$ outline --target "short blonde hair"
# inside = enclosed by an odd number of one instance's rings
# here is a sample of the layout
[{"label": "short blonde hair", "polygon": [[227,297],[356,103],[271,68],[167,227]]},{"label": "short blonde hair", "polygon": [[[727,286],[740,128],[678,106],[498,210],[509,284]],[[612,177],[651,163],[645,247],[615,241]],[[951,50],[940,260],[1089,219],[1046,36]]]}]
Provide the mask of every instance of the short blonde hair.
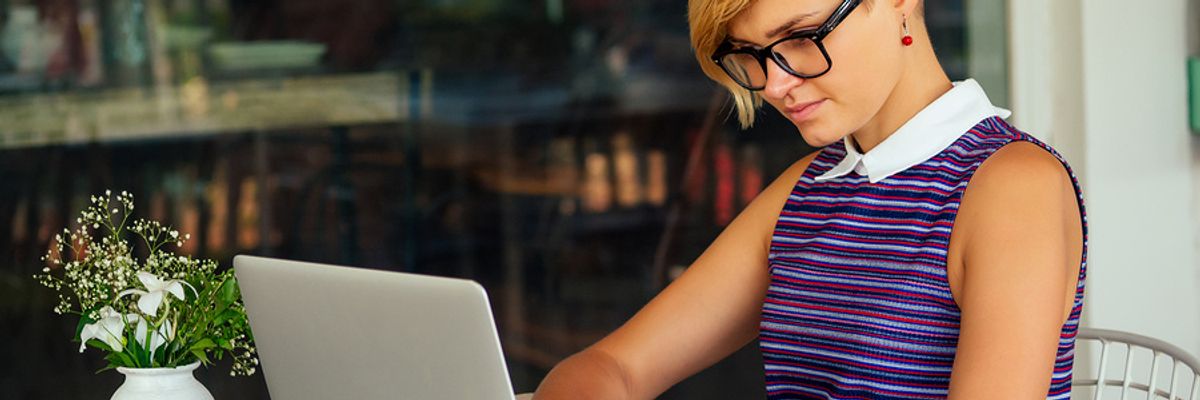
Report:
[{"label": "short blonde hair", "polygon": [[[702,70],[708,77],[727,89],[732,96],[741,129],[747,129],[753,125],[756,113],[762,102],[761,94],[745,89],[736,83],[711,59],[711,55],[727,38],[728,32],[727,28],[729,21],[748,7],[755,0],[689,0],[687,15],[689,22],[691,43]],[[916,7],[915,17],[923,19],[923,1]],[[869,10],[871,6],[872,0],[864,0],[862,4]]]},{"label": "short blonde hair", "polygon": [[759,94],[746,89],[736,83],[711,59],[711,55],[727,38],[727,28],[729,21],[749,6],[755,0],[689,0],[687,15],[689,21],[690,37],[695,56],[705,75],[727,89],[732,96],[741,128],[745,129],[753,126],[756,110],[762,105],[762,99]]}]

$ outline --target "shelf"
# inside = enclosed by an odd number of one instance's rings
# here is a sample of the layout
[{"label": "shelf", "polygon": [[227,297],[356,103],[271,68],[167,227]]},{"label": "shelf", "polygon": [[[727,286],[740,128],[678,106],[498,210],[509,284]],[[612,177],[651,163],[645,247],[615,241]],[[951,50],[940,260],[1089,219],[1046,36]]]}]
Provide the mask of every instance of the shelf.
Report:
[{"label": "shelf", "polygon": [[46,145],[161,138],[265,130],[390,122],[404,120],[407,108],[398,76],[388,73],[254,80],[208,83],[198,80],[180,85],[142,89],[115,89],[92,93],[69,93],[35,94],[0,97],[0,136],[0,148],[14,148]]},{"label": "shelf", "polygon": [[505,125],[520,122],[604,117],[705,109],[715,91],[708,81],[657,76],[630,76],[620,84],[587,97],[609,99],[611,106],[585,112],[571,111],[571,104],[583,100],[569,89],[550,87],[524,91],[503,85],[501,76],[490,86],[459,87],[430,79],[420,87],[412,87],[402,72],[370,73],[208,82],[199,79],[175,86],[112,89],[91,93],[40,93],[0,97],[0,149],[132,140],[163,139],[253,131],[401,122],[409,120],[412,112],[423,123],[467,126]]}]

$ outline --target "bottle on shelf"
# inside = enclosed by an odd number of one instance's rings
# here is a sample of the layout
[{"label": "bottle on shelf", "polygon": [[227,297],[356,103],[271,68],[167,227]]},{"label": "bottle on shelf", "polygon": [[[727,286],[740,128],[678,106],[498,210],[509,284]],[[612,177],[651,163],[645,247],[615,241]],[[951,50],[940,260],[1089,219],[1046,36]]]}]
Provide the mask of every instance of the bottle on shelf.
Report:
[{"label": "bottle on shelf", "polygon": [[252,249],[258,246],[261,240],[258,222],[261,217],[258,205],[258,191],[262,190],[253,176],[247,176],[241,181],[240,192],[237,207],[237,245],[239,249]]},{"label": "bottle on shelf", "polygon": [[632,140],[627,131],[621,131],[612,138],[613,152],[613,162],[616,179],[616,198],[618,206],[627,208],[639,205],[642,201],[642,189],[636,152],[633,148]]},{"label": "bottle on shelf", "polygon": [[210,208],[208,223],[205,240],[206,248],[209,253],[225,250],[227,245],[227,225],[230,217],[228,197],[228,162],[216,162],[211,181],[208,185],[204,195],[207,199],[207,203]]},{"label": "bottle on shelf", "polygon": [[665,151],[658,149],[654,149],[647,152],[646,159],[647,169],[646,202],[654,206],[661,206],[665,205],[668,193],[667,172],[667,161]]},{"label": "bottle on shelf", "polygon": [[608,156],[593,146],[588,146],[588,150],[584,160],[585,173],[582,188],[582,201],[583,209],[588,212],[598,213],[607,211],[612,207],[613,197],[613,191]]},{"label": "bottle on shelf", "polygon": [[574,194],[578,191],[574,190],[579,184],[579,172],[577,168],[577,160],[575,152],[575,139],[571,137],[560,137],[552,140],[548,148],[549,159],[547,167],[547,172],[549,184],[552,189],[551,193],[560,193],[558,212],[563,215],[572,215],[576,212],[578,198]]},{"label": "bottle on shelf", "polygon": [[103,84],[104,72],[103,60],[102,33],[95,0],[80,0],[79,11],[77,20],[81,46],[82,66],[77,78],[77,83],[82,87],[93,87]]},{"label": "bottle on shelf", "polygon": [[103,21],[104,43],[107,53],[105,69],[109,76],[105,78],[117,85],[149,85],[152,81],[150,62],[151,50],[148,42],[146,4],[146,0],[111,0],[99,2],[106,6]]}]

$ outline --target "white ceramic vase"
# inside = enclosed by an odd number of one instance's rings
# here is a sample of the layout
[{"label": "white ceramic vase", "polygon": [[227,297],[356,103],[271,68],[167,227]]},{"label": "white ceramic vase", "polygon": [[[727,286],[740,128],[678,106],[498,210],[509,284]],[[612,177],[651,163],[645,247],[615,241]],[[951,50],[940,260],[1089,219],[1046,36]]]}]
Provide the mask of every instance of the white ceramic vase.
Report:
[{"label": "white ceramic vase", "polygon": [[110,400],[144,400],[157,399],[188,400],[214,400],[213,396],[208,391],[193,375],[193,371],[201,364],[197,362],[183,366],[171,368],[134,368],[118,367],[117,370],[126,377],[124,382],[113,395]]}]

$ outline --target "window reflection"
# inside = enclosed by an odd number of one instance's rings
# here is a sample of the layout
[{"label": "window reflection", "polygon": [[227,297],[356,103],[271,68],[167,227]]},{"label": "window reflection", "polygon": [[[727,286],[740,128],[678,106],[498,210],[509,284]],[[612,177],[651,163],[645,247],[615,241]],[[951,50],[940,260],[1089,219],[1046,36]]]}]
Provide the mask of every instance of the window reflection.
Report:
[{"label": "window reflection", "polygon": [[[229,264],[233,254],[245,253],[477,279],[489,290],[516,390],[531,391],[556,362],[614,330],[688,265],[769,180],[810,150],[789,124],[767,109],[753,130],[737,131],[726,96],[700,74],[688,44],[683,0],[430,0],[426,1],[220,0],[0,0],[0,191],[0,316],[3,342],[30,344],[5,351],[23,362],[19,370],[0,373],[0,398],[86,398],[98,396],[83,388],[118,386],[118,375],[92,373],[101,363],[97,354],[77,355],[68,340],[75,323],[49,313],[48,296],[29,279],[52,238],[93,194],[108,188],[133,192],[149,217],[170,222],[194,237],[183,250]],[[667,392],[662,398],[762,397],[761,359],[753,345]],[[962,1],[930,0],[931,32],[952,78],[965,78],[970,66]],[[197,374],[217,398],[265,398],[263,378],[233,379],[201,370]]]}]

